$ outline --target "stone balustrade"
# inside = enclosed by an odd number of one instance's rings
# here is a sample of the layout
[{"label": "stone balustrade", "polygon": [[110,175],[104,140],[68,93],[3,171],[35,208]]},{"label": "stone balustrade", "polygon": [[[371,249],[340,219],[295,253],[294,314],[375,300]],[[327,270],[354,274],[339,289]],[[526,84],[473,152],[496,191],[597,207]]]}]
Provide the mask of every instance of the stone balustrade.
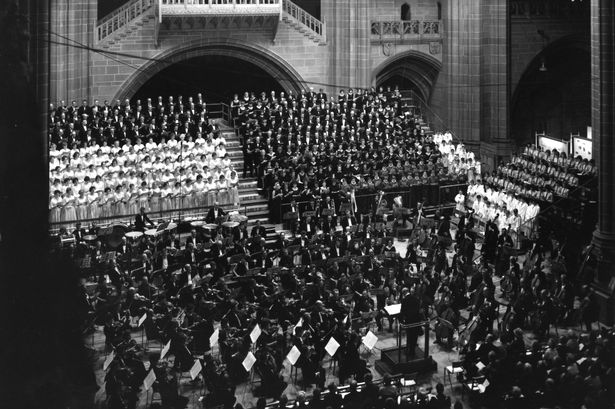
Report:
[{"label": "stone balustrade", "polygon": [[442,34],[442,22],[438,20],[398,20],[394,21],[371,21],[371,37],[372,41],[411,40],[420,40],[422,39],[432,41],[436,39],[440,39]]}]

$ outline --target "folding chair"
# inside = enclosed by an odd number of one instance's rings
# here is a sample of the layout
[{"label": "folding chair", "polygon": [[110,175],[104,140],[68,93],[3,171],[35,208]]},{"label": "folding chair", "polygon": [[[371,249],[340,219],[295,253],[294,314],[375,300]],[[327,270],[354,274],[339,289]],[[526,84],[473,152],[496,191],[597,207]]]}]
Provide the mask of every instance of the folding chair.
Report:
[{"label": "folding chair", "polygon": [[408,394],[412,394],[416,392],[417,390],[417,386],[416,379],[418,375],[418,373],[413,373],[409,374],[404,374],[402,378],[400,380],[401,385],[403,388],[408,387],[409,389]]},{"label": "folding chair", "polygon": [[467,390],[470,396],[480,394],[484,392],[482,385],[485,379],[483,375],[478,377],[472,377],[469,382],[465,381],[463,382],[462,397],[464,396],[464,392]]},{"label": "folding chair", "polygon": [[449,383],[451,386],[451,390],[453,387],[452,380],[452,376],[455,375],[459,374],[464,372],[461,361],[454,361],[450,366],[446,366],[444,369],[444,374],[443,378],[445,383],[448,376]]}]

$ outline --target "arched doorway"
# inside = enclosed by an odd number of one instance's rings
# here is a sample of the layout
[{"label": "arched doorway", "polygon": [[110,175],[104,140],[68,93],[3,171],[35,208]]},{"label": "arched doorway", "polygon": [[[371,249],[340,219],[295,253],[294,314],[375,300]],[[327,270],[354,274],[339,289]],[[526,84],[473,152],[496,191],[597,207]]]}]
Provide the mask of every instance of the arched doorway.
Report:
[{"label": "arched doorway", "polygon": [[588,39],[570,37],[556,41],[549,45],[533,59],[522,76],[513,95],[511,132],[514,140],[520,146],[534,141],[535,131],[544,131],[551,136],[562,139],[568,139],[571,132],[583,135],[587,127],[591,122],[591,65]]},{"label": "arched doorway", "polygon": [[186,95],[193,95],[202,91],[205,97],[211,101],[227,101],[233,94],[247,90],[270,90],[299,92],[306,87],[303,80],[290,64],[269,50],[259,46],[232,40],[213,40],[201,39],[172,48],[149,60],[127,79],[114,98],[122,100],[151,93],[160,93],[166,91],[172,95],[180,95],[180,90]]},{"label": "arched doorway", "polygon": [[139,99],[143,101],[150,97],[154,100],[159,95],[165,96],[172,95],[195,96],[199,91],[208,103],[230,101],[234,94],[242,95],[244,91],[265,92],[268,96],[270,91],[284,91],[278,80],[269,73],[252,63],[228,56],[216,55],[205,55],[184,60],[163,69],[145,82],[133,96],[134,99]]},{"label": "arched doorway", "polygon": [[419,98],[428,103],[439,73],[441,69],[441,63],[433,57],[417,51],[407,51],[394,56],[385,61],[374,70],[372,83],[378,87],[382,87],[399,85],[400,90],[411,90],[415,92]]}]

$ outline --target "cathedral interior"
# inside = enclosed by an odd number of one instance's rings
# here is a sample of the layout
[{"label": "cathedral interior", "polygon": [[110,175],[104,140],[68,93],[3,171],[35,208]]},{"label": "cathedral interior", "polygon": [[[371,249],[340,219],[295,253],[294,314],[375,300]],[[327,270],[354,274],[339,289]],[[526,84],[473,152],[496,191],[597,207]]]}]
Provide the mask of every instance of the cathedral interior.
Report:
[{"label": "cathedral interior", "polygon": [[603,0],[12,0],[0,4],[0,107],[0,247],[2,363],[1,408],[368,408],[615,408],[615,1]]}]

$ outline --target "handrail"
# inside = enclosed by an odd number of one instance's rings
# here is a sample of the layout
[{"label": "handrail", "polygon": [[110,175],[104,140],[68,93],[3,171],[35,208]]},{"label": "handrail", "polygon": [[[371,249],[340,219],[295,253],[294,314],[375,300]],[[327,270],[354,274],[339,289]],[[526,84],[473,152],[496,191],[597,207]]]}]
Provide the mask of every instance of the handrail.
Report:
[{"label": "handrail", "polygon": [[[208,116],[211,118],[220,118],[225,120],[230,125],[231,114],[230,107],[228,104],[221,102],[216,103],[211,103],[207,105],[208,109],[207,110]],[[219,106],[220,108],[219,110],[215,109]]]},{"label": "handrail", "polygon": [[[81,223],[83,227],[96,223],[97,227],[104,227],[118,223],[131,224],[134,220],[135,214],[118,215],[94,218],[87,219],[71,220],[55,222],[50,222],[49,233],[57,233],[61,227],[69,226],[73,226],[77,223]],[[188,218],[204,218],[210,208],[201,206],[200,207],[180,208],[165,210],[161,210],[153,212],[147,212],[151,219],[156,220],[184,220]],[[238,211],[242,214],[247,215],[247,205],[227,203],[228,204],[220,204],[220,208],[226,211]]]},{"label": "handrail", "polygon": [[98,22],[95,28],[94,37],[96,42],[99,42],[120,29],[126,26],[135,19],[143,14],[155,4],[157,0],[133,0],[128,3],[118,8],[106,16]]},{"label": "handrail", "polygon": [[317,19],[296,4],[289,0],[283,0],[283,10],[285,13],[296,21],[312,31],[313,32],[321,37],[323,41],[326,41],[326,23]]},{"label": "handrail", "polygon": [[[436,184],[423,184],[410,186],[406,186],[402,188],[391,188],[383,189],[383,198],[391,201],[393,196],[402,196],[403,207],[410,208],[414,207],[416,203],[409,203],[409,199],[413,198],[421,200],[429,195],[428,202],[438,202],[436,203],[429,203],[425,208],[443,208],[450,204],[454,204],[454,200],[442,203],[442,198],[440,193],[442,189],[449,189],[468,185],[463,183],[456,183],[442,184],[445,180]],[[357,213],[364,214],[369,211],[371,199],[379,196],[378,192],[366,193],[356,194],[355,198],[357,202]],[[279,216],[281,220],[286,209],[290,206],[290,203],[281,203]],[[300,206],[314,202],[309,200],[307,201],[296,201],[295,203]],[[418,197],[419,192],[422,196]]]},{"label": "handrail", "polygon": [[387,39],[398,37],[399,39],[410,38],[421,38],[425,37],[431,39],[440,37],[442,33],[442,20],[372,20],[370,29],[372,38]]}]

